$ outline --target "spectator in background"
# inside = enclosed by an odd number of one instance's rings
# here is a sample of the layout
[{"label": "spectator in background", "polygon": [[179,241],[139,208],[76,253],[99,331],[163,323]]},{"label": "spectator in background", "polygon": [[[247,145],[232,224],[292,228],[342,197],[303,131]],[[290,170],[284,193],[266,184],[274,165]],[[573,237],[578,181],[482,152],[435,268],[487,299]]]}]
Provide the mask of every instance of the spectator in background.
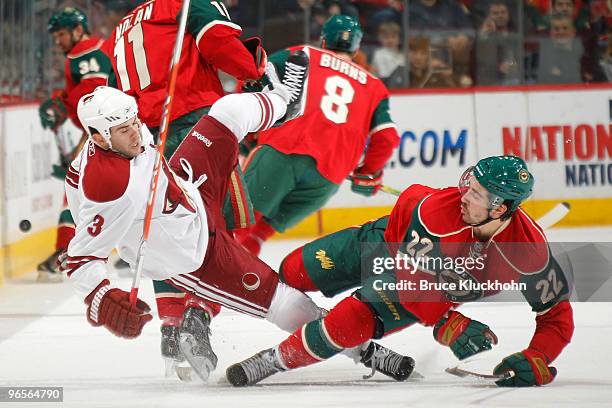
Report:
[{"label": "spectator in background", "polygon": [[413,37],[409,39],[409,58],[410,64],[409,68],[410,88],[453,88],[458,86],[459,81],[457,81],[452,71],[447,62],[440,59],[435,51],[431,48],[429,39],[426,37]]},{"label": "spectator in background", "polygon": [[476,80],[479,85],[515,85],[520,83],[520,72],[519,68],[521,41],[512,22],[511,16],[507,4],[502,0],[492,0],[489,4],[488,12],[478,32],[476,46]]},{"label": "spectator in background", "polygon": [[401,42],[401,27],[395,21],[388,21],[381,23],[378,29],[378,39],[381,46],[374,51],[372,61],[372,66],[375,72],[383,82],[400,66],[405,66],[405,56],[400,48]]},{"label": "spectator in background", "polygon": [[402,16],[404,8],[404,1],[400,0],[388,0],[388,6],[372,14],[372,15],[368,20],[368,30],[372,33],[377,33],[379,26],[383,23],[388,21],[392,21],[401,26],[402,24]]},{"label": "spectator in background", "polygon": [[311,42],[315,43],[318,42],[321,35],[322,27],[329,17],[327,9],[321,4],[314,4],[311,9],[310,35]]},{"label": "spectator in background", "polygon": [[570,16],[563,14],[554,14],[550,19],[550,38],[543,40],[540,48],[540,52],[538,72],[538,83],[555,84],[578,83],[582,82],[581,65],[581,60],[584,50],[581,42],[576,36],[576,29]]},{"label": "spectator in background", "polygon": [[93,5],[99,12],[99,18],[100,20],[98,29],[105,38],[109,36],[111,32],[126,15],[130,11],[142,3],[145,0],[96,0]]},{"label": "spectator in background", "polygon": [[432,45],[439,48],[450,48],[452,55],[453,66],[450,67],[454,74],[467,75],[469,69],[470,53],[474,32],[467,8],[457,0],[414,0],[408,9],[409,27],[410,33],[428,36]]},{"label": "spectator in background", "polygon": [[547,27],[550,28],[552,15],[564,15],[570,17],[578,33],[585,33],[591,30],[590,21],[589,9],[585,6],[583,4],[577,5],[575,0],[551,0],[551,11],[546,19]]},{"label": "spectator in background", "polygon": [[609,27],[607,38],[607,47],[603,52],[601,57],[599,61],[600,68],[602,72],[603,76],[602,80],[608,82],[612,82],[612,31]]}]

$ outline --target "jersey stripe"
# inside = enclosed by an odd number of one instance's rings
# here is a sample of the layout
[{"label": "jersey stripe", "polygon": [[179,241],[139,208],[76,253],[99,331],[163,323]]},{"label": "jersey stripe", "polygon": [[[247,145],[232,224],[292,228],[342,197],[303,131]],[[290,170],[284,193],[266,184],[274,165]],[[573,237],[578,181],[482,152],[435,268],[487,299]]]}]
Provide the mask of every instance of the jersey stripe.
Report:
[{"label": "jersey stripe", "polygon": [[397,131],[397,127],[394,123],[390,122],[386,122],[388,123],[380,124],[372,129],[370,131],[368,135],[368,137],[369,137],[376,133],[385,129],[391,128],[395,128]]},{"label": "jersey stripe", "polygon": [[196,37],[196,45],[199,50],[199,44],[202,37],[207,31],[216,25],[225,25],[235,29],[239,31],[239,32],[243,32],[240,26],[236,24],[227,21],[217,20],[213,20],[204,26],[200,31]]}]

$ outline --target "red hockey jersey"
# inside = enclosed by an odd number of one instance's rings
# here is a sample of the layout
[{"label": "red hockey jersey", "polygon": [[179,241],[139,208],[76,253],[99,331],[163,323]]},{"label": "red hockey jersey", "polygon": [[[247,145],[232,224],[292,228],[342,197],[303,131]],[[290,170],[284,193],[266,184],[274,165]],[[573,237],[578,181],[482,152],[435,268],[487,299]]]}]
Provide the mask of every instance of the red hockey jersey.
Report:
[{"label": "red hockey jersey", "polygon": [[[477,268],[478,262],[458,275],[442,268],[421,267],[417,270],[397,270],[397,279],[415,282],[418,289],[422,281],[433,283],[448,282],[458,278],[472,280],[476,283],[492,282],[509,283],[513,282],[526,284],[521,291],[534,311],[540,314],[537,319],[537,329],[530,346],[544,353],[550,361],[554,360],[572,337],[573,323],[571,308],[569,304],[569,284],[563,272],[550,252],[543,230],[520,207],[513,215],[488,241],[481,241],[474,234],[473,227],[463,222],[461,214],[461,195],[457,187],[435,189],[420,185],[413,185],[402,193],[390,216],[384,238],[390,247],[412,256],[463,258],[480,259],[482,263]],[[448,311],[463,302],[497,294],[498,290],[476,289],[449,291],[423,289],[400,292],[400,300],[403,306],[418,317],[424,324],[433,325]]]},{"label": "red hockey jersey", "polygon": [[64,72],[66,86],[62,94],[62,100],[66,106],[67,114],[74,123],[80,126],[80,122],[77,115],[77,108],[78,102],[83,95],[90,93],[98,86],[106,84],[109,74],[111,70],[110,63],[107,57],[100,49],[103,43],[102,39],[94,38],[90,38],[79,42],[73,47],[67,55]]},{"label": "red hockey jersey", "polygon": [[[108,85],[116,87],[137,99],[141,120],[150,127],[159,127],[162,109],[166,96],[166,89],[169,76],[169,66],[178,29],[179,14],[182,4],[182,0],[149,0],[136,8],[121,21],[103,47],[112,61],[113,73]],[[224,94],[217,72],[218,68],[239,79],[255,79],[259,76],[252,56],[239,39],[241,28],[230,21],[228,12],[221,1],[192,0],[178,68],[178,74],[170,121],[204,106],[209,106]]]},{"label": "red hockey jersey", "polygon": [[303,116],[278,127],[259,134],[259,143],[269,145],[286,154],[301,154],[313,157],[322,176],[335,183],[341,183],[352,170],[357,166],[369,140],[368,152],[366,156],[364,172],[375,172],[382,168],[399,142],[396,128],[389,115],[388,91],[381,81],[356,64],[343,60],[333,52],[308,46],[297,46],[270,56],[270,60],[275,66],[280,77],[284,70],[284,61],[291,51],[302,49],[310,56],[309,75],[306,86],[306,101]]}]

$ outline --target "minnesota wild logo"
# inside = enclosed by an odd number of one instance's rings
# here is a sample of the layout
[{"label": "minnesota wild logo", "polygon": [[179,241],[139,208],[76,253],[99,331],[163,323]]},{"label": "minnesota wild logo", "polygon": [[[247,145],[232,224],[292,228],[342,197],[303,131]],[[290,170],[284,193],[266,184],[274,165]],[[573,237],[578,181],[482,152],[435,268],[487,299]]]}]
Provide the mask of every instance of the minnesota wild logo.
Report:
[{"label": "minnesota wild logo", "polygon": [[320,249],[315,253],[315,257],[321,264],[321,268],[327,270],[333,269],[335,266],[334,262],[326,255],[326,251],[322,249]]}]

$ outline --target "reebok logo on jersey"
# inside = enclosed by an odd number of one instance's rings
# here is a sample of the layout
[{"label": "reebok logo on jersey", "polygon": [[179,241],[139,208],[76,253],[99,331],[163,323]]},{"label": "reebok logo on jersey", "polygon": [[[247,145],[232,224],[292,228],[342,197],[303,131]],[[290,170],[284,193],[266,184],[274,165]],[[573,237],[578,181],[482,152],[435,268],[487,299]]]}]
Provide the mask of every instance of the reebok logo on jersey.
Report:
[{"label": "reebok logo on jersey", "polygon": [[210,140],[203,135],[198,132],[194,130],[192,132],[193,137],[194,135],[195,137],[206,145],[206,147],[211,147],[212,143]]}]

